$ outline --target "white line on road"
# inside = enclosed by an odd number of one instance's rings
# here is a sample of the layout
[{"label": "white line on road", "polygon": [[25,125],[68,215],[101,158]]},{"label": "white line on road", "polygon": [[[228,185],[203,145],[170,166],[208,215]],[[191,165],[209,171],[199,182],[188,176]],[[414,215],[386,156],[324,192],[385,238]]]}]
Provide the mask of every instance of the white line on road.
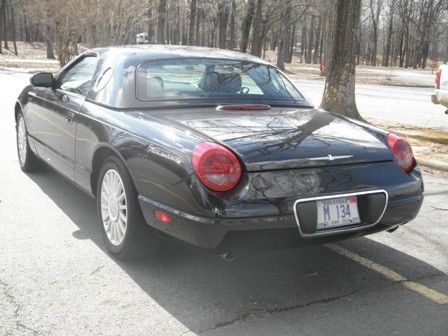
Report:
[{"label": "white line on road", "polygon": [[327,244],[326,247],[332,251],[353,261],[365,267],[378,273],[389,280],[400,284],[404,287],[429,299],[439,304],[448,304],[448,296],[425,286],[417,282],[411,281],[402,275],[382,265],[376,263],[351,251],[334,244]]}]

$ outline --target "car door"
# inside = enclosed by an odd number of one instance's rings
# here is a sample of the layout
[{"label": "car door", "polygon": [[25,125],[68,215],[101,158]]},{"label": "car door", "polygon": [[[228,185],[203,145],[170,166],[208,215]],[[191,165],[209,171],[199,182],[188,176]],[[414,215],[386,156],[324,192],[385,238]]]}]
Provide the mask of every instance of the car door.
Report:
[{"label": "car door", "polygon": [[33,110],[33,135],[37,141],[36,145],[38,154],[41,158],[45,160],[56,169],[71,179],[74,179],[75,153],[76,119],[79,114],[90,87],[90,83],[94,75],[97,63],[97,59],[96,55],[83,55],[66,69],[56,78],[54,87],[35,91],[35,99]]}]

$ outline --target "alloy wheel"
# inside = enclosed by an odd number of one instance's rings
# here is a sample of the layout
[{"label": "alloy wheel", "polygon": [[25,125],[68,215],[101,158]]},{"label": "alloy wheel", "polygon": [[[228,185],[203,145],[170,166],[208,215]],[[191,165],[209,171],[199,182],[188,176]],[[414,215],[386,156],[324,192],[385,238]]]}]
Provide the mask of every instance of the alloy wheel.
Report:
[{"label": "alloy wheel", "polygon": [[119,246],[123,241],[125,237],[127,226],[127,200],[123,182],[118,172],[113,169],[109,169],[104,175],[101,187],[101,210],[102,222],[109,241],[115,246]]}]

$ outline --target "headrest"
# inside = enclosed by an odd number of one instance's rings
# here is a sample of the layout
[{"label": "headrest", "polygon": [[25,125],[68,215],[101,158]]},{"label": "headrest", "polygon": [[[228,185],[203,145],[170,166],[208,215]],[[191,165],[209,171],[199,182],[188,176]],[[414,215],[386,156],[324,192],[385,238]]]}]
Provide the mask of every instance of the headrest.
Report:
[{"label": "headrest", "polygon": [[138,90],[138,97],[142,97],[144,99],[155,99],[163,97],[165,93],[164,90],[164,84],[163,79],[159,76],[151,77],[147,77],[146,74],[139,77],[139,85],[137,86]]}]

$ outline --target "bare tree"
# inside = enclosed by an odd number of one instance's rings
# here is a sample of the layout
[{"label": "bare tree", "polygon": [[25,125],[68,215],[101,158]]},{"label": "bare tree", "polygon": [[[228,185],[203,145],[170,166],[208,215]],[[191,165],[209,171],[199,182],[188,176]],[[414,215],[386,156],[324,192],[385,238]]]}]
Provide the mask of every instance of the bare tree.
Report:
[{"label": "bare tree", "polygon": [[252,41],[251,54],[260,57],[264,40],[261,37],[263,22],[262,14],[263,10],[263,0],[257,0],[256,7],[255,15],[253,21],[252,37]]},{"label": "bare tree", "polygon": [[244,19],[242,25],[242,34],[240,47],[240,51],[242,52],[246,52],[248,47],[250,30],[254,13],[256,2],[255,4],[255,0],[248,0],[247,7]]},{"label": "bare tree", "polygon": [[332,49],[326,82],[321,107],[326,110],[354,118],[362,119],[357,109],[355,98],[355,75],[356,63],[355,63],[357,39],[360,20],[360,2],[349,0],[338,0],[336,12],[336,22],[333,30],[332,43]]},{"label": "bare tree", "polygon": [[385,67],[389,66],[389,61],[391,54],[392,37],[394,21],[395,0],[391,0],[390,10],[389,17],[389,22],[387,36],[387,40],[385,50],[383,57],[383,59],[382,66],[386,66]]},{"label": "bare tree", "polygon": [[218,47],[222,49],[226,48],[227,28],[228,24],[229,12],[229,7],[227,3],[227,1],[223,1],[221,0],[218,4],[218,11],[219,15],[218,20]]},{"label": "bare tree", "polygon": [[166,10],[167,0],[159,0],[158,12],[157,16],[158,20],[157,21],[157,43],[162,44],[166,43],[165,42],[165,22]]},{"label": "bare tree", "polygon": [[236,5],[235,0],[231,0],[231,10],[229,28],[229,35],[230,35],[227,48],[231,50],[233,50],[235,46],[236,34]]},{"label": "bare tree", "polygon": [[382,4],[382,0],[376,0],[376,12],[374,9],[374,0],[369,0],[369,6],[370,10],[373,29],[372,35],[373,35],[372,41],[373,45],[373,47],[371,55],[371,62],[370,60],[371,65],[376,66],[377,60],[378,38],[378,33],[379,35],[378,28],[380,15]]},{"label": "bare tree", "polygon": [[194,43],[194,38],[195,24],[197,20],[197,0],[191,0],[190,7],[189,25],[188,42],[189,45],[193,45]]}]

